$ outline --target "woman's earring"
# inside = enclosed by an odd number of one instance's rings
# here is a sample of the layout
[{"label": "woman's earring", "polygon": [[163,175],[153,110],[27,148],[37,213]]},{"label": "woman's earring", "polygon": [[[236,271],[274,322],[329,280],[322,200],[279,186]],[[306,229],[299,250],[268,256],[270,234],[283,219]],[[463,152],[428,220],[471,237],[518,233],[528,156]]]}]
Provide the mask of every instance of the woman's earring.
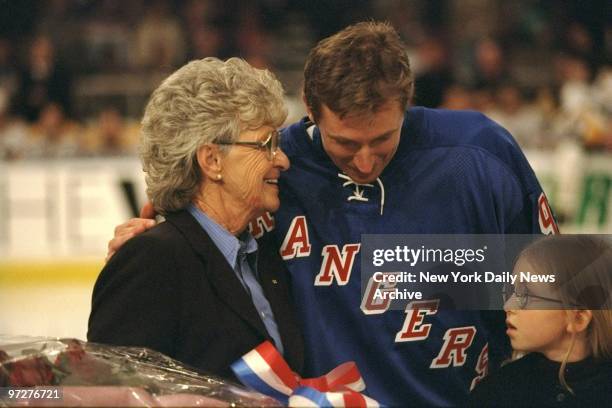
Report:
[{"label": "woman's earring", "polygon": [[221,180],[222,179],[222,175],[221,174],[217,174],[216,178],[217,180]]}]

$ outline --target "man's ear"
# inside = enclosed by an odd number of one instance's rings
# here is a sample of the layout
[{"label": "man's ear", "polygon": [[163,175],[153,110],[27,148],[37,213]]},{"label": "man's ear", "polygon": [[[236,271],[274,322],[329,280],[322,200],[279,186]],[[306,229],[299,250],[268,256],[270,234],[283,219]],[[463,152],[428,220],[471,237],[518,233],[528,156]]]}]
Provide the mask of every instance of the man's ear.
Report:
[{"label": "man's ear", "polygon": [[578,334],[585,331],[588,327],[592,319],[592,310],[567,310],[567,316],[568,320],[567,329],[568,332]]},{"label": "man's ear", "polygon": [[205,144],[198,149],[197,154],[197,159],[203,178],[206,178],[217,181],[221,179],[222,163],[222,157],[218,146],[210,144]]},{"label": "man's ear", "polygon": [[306,98],[304,92],[302,92],[302,100],[304,104],[307,114],[307,115],[312,123],[316,123],[314,119],[314,114],[313,116],[312,110],[308,104],[306,100]]}]

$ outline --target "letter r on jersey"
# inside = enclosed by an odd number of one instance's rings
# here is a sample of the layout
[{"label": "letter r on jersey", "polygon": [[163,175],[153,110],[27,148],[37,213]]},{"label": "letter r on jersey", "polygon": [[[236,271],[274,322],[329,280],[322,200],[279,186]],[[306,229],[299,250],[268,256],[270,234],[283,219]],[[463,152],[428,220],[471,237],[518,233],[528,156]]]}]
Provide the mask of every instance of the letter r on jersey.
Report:
[{"label": "letter r on jersey", "polygon": [[261,238],[265,232],[269,232],[273,230],[275,226],[274,218],[269,212],[265,212],[262,216],[258,217],[254,220],[249,223],[248,228],[254,238]]},{"label": "letter r on jersey", "polygon": [[473,326],[449,328],[444,335],[444,343],[437,357],[431,363],[430,368],[445,368],[450,366],[451,364],[456,367],[464,365],[467,359],[466,351],[471,345],[474,339],[476,332],[476,328]]},{"label": "letter r on jersey", "polygon": [[315,280],[315,286],[330,286],[335,276],[339,286],[346,285],[350,278],[355,258],[360,248],[360,244],[344,244],[341,254],[338,245],[327,245],[323,248],[322,253],[323,258],[320,271]]}]

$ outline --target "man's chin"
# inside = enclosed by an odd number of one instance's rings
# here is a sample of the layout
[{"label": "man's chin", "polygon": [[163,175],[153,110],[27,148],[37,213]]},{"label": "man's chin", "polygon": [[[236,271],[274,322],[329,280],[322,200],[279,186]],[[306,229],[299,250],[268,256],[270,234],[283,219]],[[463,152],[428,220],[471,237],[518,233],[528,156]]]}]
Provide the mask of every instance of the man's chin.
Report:
[{"label": "man's chin", "polygon": [[347,173],[355,183],[362,184],[371,184],[375,182],[379,175],[378,174],[362,175],[357,174],[353,173]]}]

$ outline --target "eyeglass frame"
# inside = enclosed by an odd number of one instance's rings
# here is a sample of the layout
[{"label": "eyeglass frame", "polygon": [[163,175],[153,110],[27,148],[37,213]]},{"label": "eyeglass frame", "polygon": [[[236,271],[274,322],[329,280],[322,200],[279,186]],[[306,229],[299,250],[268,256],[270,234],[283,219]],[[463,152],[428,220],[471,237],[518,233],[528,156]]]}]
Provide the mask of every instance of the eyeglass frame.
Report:
[{"label": "eyeglass frame", "polygon": [[[505,305],[512,297],[516,297],[518,300],[517,304],[521,310],[525,310],[529,302],[529,297],[533,298],[547,301],[561,304],[565,304],[562,300],[536,295],[530,292],[526,289],[524,293],[518,293],[514,290],[514,286],[510,291],[506,291],[506,287],[502,291],[502,298]],[[578,307],[582,307],[578,305],[573,304],[570,306]]]},{"label": "eyeglass frame", "polygon": [[280,143],[280,132],[277,130],[270,131],[266,140],[262,141],[243,141],[225,142],[221,142],[217,141],[212,143],[219,145],[237,145],[250,147],[260,149],[265,149],[267,156],[268,160],[273,161],[276,156],[279,149]]}]

